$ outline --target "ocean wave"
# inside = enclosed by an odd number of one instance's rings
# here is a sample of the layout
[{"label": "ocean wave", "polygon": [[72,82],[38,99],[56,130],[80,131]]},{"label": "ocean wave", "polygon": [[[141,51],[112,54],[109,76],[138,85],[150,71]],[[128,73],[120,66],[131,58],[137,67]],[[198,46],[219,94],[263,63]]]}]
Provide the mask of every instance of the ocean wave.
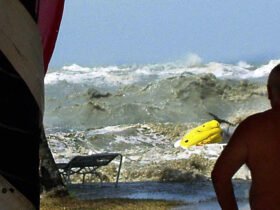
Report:
[{"label": "ocean wave", "polygon": [[55,127],[60,126],[76,128],[83,128],[102,127],[127,124],[162,122],[177,122],[181,123],[188,122],[194,122],[199,123],[211,119],[209,112],[213,113],[225,119],[230,120],[241,118],[253,112],[258,112],[268,108],[269,106],[266,94],[266,86],[257,82],[242,80],[222,80],[216,77],[212,74],[202,74],[200,75],[183,75],[178,76],[151,82],[146,85],[127,85],[111,91],[106,91],[99,89],[90,84],[70,84],[66,82],[60,83],[46,87],[46,100],[45,125]]},{"label": "ocean wave", "polygon": [[221,79],[254,79],[267,77],[272,68],[280,62],[280,60],[272,60],[267,63],[260,66],[255,66],[242,61],[241,61],[236,64],[227,64],[215,62],[211,62],[204,64],[197,58],[195,57],[185,62],[179,61],[161,64],[133,65],[113,66],[91,67],[84,67],[77,64],[73,64],[69,66],[65,66],[58,70],[50,70],[45,79],[45,85],[52,85],[64,81],[72,84],[93,83],[98,87],[105,88],[112,88],[134,84],[146,84],[152,81],[165,79],[182,75],[195,74],[201,74],[210,73]]},{"label": "ocean wave", "polygon": [[[187,149],[173,147],[175,140],[183,136],[188,130],[194,127],[194,124],[137,124],[135,125],[112,126],[99,129],[93,129],[74,131],[56,131],[47,129],[47,139],[56,162],[67,162],[73,157],[77,155],[85,155],[106,152],[120,152],[123,156],[122,180],[129,181],[148,181],[175,182],[192,182],[201,181],[209,178],[214,162],[221,152],[223,148],[223,144],[210,144],[202,146],[194,146]],[[112,178],[115,170],[109,168]],[[237,178],[247,178],[243,175],[238,175]],[[112,161],[118,165],[118,161]],[[141,172],[137,169],[141,167]]]}]

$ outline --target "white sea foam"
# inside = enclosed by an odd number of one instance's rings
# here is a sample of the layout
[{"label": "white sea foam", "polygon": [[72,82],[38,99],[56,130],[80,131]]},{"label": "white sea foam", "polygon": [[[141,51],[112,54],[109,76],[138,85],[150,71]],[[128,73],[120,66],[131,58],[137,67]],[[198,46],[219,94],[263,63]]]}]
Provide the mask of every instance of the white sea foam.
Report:
[{"label": "white sea foam", "polygon": [[263,77],[268,76],[268,75],[273,67],[274,67],[278,64],[280,63],[280,60],[271,60],[269,63],[258,68],[249,75],[248,74],[248,78],[249,76],[255,78]]},{"label": "white sea foam", "polygon": [[147,83],[153,80],[159,79],[163,79],[189,73],[194,74],[198,74],[213,73],[217,78],[224,79],[254,79],[267,77],[272,68],[280,62],[280,60],[272,60],[266,64],[256,67],[243,61],[241,61],[236,64],[227,64],[215,62],[210,62],[206,64],[201,64],[202,60],[196,55],[191,55],[184,61],[177,61],[173,63],[158,64],[138,65],[117,66],[97,67],[85,67],[75,64],[63,67],[59,70],[50,72],[46,75],[45,84],[49,85],[58,83],[62,81],[75,84],[84,83],[90,83],[96,86],[113,87],[138,83]]},{"label": "white sea foam", "polygon": [[126,127],[120,126],[107,126],[109,127],[105,127],[100,129],[92,130],[88,132],[88,135],[94,135],[103,134],[114,133],[118,133],[126,130],[133,127],[134,126],[124,126]]}]

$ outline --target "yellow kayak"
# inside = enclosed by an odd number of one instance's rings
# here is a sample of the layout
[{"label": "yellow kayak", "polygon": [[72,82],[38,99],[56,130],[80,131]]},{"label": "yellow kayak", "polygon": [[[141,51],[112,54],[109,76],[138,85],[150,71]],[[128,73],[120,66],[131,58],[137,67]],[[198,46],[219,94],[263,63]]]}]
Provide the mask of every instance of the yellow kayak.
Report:
[{"label": "yellow kayak", "polygon": [[221,137],[222,130],[218,121],[214,120],[205,123],[193,129],[185,135],[180,140],[176,141],[174,145],[175,147],[179,147],[180,146],[184,148],[188,148],[195,145],[202,145],[212,143],[217,143],[222,141],[222,135]]}]

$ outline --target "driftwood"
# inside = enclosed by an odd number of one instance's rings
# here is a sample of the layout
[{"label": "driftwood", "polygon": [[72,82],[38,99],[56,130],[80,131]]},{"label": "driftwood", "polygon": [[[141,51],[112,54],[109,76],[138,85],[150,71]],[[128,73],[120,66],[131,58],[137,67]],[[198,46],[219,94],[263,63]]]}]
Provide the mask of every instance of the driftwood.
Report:
[{"label": "driftwood", "polygon": [[213,120],[216,120],[220,123],[224,123],[230,125],[230,126],[234,126],[236,125],[226,120],[222,119],[216,115],[210,112],[207,113],[215,119]]}]

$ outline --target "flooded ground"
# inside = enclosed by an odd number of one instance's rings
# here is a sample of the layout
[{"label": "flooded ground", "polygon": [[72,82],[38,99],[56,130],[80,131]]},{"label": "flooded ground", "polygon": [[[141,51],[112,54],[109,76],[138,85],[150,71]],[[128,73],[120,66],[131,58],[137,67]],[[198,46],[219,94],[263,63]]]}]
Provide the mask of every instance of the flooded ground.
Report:
[{"label": "flooded ground", "polygon": [[[74,184],[69,186],[70,191],[74,193],[80,199],[90,200],[104,198],[119,198],[142,199],[152,199],[169,200],[182,201],[184,205],[176,208],[173,210],[200,210],[219,209],[214,190],[211,182],[211,180],[192,183],[174,183],[152,182],[121,182],[116,188],[114,183],[94,184]],[[242,180],[235,180],[234,183],[235,192],[238,202],[240,210],[249,210],[248,197],[248,191],[250,183],[249,181]]]}]

